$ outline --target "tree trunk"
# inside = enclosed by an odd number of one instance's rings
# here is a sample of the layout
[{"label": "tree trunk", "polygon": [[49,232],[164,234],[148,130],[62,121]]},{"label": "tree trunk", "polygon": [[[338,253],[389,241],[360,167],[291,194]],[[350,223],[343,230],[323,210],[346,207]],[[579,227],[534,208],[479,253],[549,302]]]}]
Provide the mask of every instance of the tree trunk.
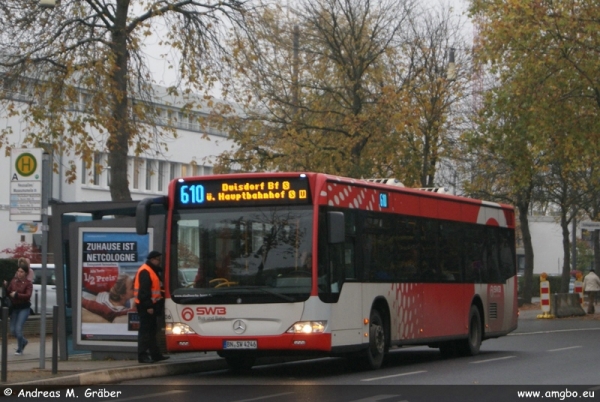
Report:
[{"label": "tree trunk", "polygon": [[[569,238],[570,234],[569,229],[569,222],[566,216],[566,212],[561,212],[561,224],[563,239],[563,248],[564,256],[561,279],[561,284],[560,289],[556,289],[557,293],[568,293],[569,289],[570,275],[571,268],[570,247],[570,243],[571,243]],[[555,291],[551,289],[551,291]]]},{"label": "tree trunk", "polygon": [[517,204],[520,225],[523,238],[525,257],[524,282],[522,292],[523,302],[529,304],[531,303],[533,291],[533,281],[534,259],[534,253],[533,249],[530,229],[528,225],[528,215],[529,203],[525,201]]},{"label": "tree trunk", "polygon": [[[115,67],[111,77],[114,83],[114,92],[112,96],[112,113],[115,124],[111,129],[107,145],[109,153],[110,179],[110,193],[113,201],[128,201],[132,199],[129,189],[127,163],[130,132],[128,88],[128,64],[129,56],[127,48],[127,35],[126,28],[129,0],[122,0],[117,2],[117,11],[112,36],[111,48],[114,58]],[[134,165],[134,169],[139,167]]]},{"label": "tree trunk", "polygon": [[596,272],[600,272],[600,230],[594,230],[592,233],[594,256],[594,267]]}]

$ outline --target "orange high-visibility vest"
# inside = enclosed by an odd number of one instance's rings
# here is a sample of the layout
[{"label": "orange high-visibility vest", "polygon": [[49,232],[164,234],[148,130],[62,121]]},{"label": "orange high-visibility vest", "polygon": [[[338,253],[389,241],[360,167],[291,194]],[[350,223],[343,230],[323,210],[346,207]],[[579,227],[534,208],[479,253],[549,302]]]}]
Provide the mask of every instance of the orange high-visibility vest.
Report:
[{"label": "orange high-visibility vest", "polygon": [[139,286],[139,273],[143,270],[148,271],[151,281],[151,298],[153,303],[158,302],[162,297],[160,286],[160,280],[158,276],[151,267],[144,263],[139,269],[134,281],[134,291],[135,303],[139,304],[140,302],[138,298]]}]

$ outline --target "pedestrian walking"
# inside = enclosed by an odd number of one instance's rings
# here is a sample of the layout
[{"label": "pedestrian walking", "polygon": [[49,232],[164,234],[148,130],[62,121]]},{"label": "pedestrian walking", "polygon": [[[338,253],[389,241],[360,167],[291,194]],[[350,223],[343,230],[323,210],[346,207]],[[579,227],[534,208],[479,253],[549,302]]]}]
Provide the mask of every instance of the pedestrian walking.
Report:
[{"label": "pedestrian walking", "polygon": [[600,279],[593,268],[589,272],[585,277],[583,281],[583,289],[584,293],[588,295],[588,303],[587,314],[595,314],[595,308],[594,304],[597,295],[600,290]]},{"label": "pedestrian walking", "polygon": [[161,315],[164,307],[164,298],[162,293],[160,276],[162,269],[160,265],[162,253],[155,251],[151,251],[148,255],[146,261],[138,270],[134,282],[134,296],[140,324],[138,334],[138,362],[143,363],[153,363],[159,361],[168,359],[170,357],[162,355],[157,342],[158,316]]},{"label": "pedestrian walking", "polygon": [[32,282],[27,278],[30,270],[29,264],[27,259],[21,258],[18,262],[18,268],[15,276],[7,286],[7,281],[3,281],[6,288],[6,293],[10,301],[10,333],[17,338],[17,347],[15,355],[20,356],[23,352],[29,341],[23,336],[23,327],[30,313],[31,304],[30,301],[33,289]]}]

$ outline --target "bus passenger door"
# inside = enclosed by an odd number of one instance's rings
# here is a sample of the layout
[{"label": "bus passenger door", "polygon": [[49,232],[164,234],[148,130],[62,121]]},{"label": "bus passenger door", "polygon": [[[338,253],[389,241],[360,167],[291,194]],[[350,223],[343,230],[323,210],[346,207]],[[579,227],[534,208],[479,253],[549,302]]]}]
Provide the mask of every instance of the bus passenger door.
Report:
[{"label": "bus passenger door", "polygon": [[332,334],[332,346],[356,344],[362,342],[361,333],[362,322],[361,313],[361,307],[362,303],[361,288],[357,273],[356,266],[354,229],[350,217],[346,216],[346,229],[343,242],[329,243],[324,224],[320,224],[318,260],[318,282],[319,296],[322,301],[330,303],[331,313],[328,324]]}]

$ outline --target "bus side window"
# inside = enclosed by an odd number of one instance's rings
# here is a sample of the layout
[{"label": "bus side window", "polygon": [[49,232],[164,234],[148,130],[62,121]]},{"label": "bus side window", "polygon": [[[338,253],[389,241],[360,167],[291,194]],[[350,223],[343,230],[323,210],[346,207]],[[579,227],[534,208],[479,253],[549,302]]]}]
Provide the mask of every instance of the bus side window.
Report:
[{"label": "bus side window", "polygon": [[516,274],[516,259],[513,253],[512,249],[511,244],[514,244],[514,240],[509,231],[507,230],[502,230],[500,238],[501,238],[500,247],[500,256],[501,272],[503,277],[503,281],[507,280]]},{"label": "bus side window", "polygon": [[484,277],[484,268],[485,270],[484,261],[485,256],[484,253],[484,234],[483,227],[479,228],[472,228],[472,230],[468,232],[469,236],[465,242],[465,249],[467,257],[466,259],[465,274],[465,280],[469,283],[483,283]]},{"label": "bus side window", "polygon": [[353,240],[349,240],[347,239],[345,244],[344,257],[344,279],[357,279],[355,264],[355,249]]},{"label": "bus side window", "polygon": [[327,213],[320,213],[319,218],[318,258],[317,262],[318,266],[318,285],[320,298],[326,302],[336,302],[338,297],[341,286],[341,280],[344,274],[344,255],[345,243],[330,244],[328,241],[327,218]]},{"label": "bus side window", "polygon": [[463,247],[462,233],[460,224],[452,222],[445,222],[440,225],[440,266],[444,280],[448,282],[458,282],[462,281],[461,262],[461,255]]},{"label": "bus side window", "polygon": [[488,227],[486,230],[486,282],[491,283],[497,283],[502,282],[501,277],[499,263],[499,240],[497,234],[497,228]]},{"label": "bus side window", "polygon": [[332,245],[329,245],[329,279],[330,289],[331,293],[339,293],[341,289],[343,283],[344,275],[344,244],[336,244]]},{"label": "bus side window", "polygon": [[439,280],[440,275],[437,258],[438,238],[438,227],[437,223],[432,221],[420,220],[418,226],[420,230],[419,276],[421,281],[428,282],[435,282]]},{"label": "bus side window", "polygon": [[344,215],[345,217],[345,235],[346,235],[344,251],[344,259],[343,263],[344,267],[344,271],[343,275],[344,279],[358,279],[357,267],[355,263],[356,257],[355,250],[355,246],[357,227],[357,215],[355,211],[345,211]]}]

